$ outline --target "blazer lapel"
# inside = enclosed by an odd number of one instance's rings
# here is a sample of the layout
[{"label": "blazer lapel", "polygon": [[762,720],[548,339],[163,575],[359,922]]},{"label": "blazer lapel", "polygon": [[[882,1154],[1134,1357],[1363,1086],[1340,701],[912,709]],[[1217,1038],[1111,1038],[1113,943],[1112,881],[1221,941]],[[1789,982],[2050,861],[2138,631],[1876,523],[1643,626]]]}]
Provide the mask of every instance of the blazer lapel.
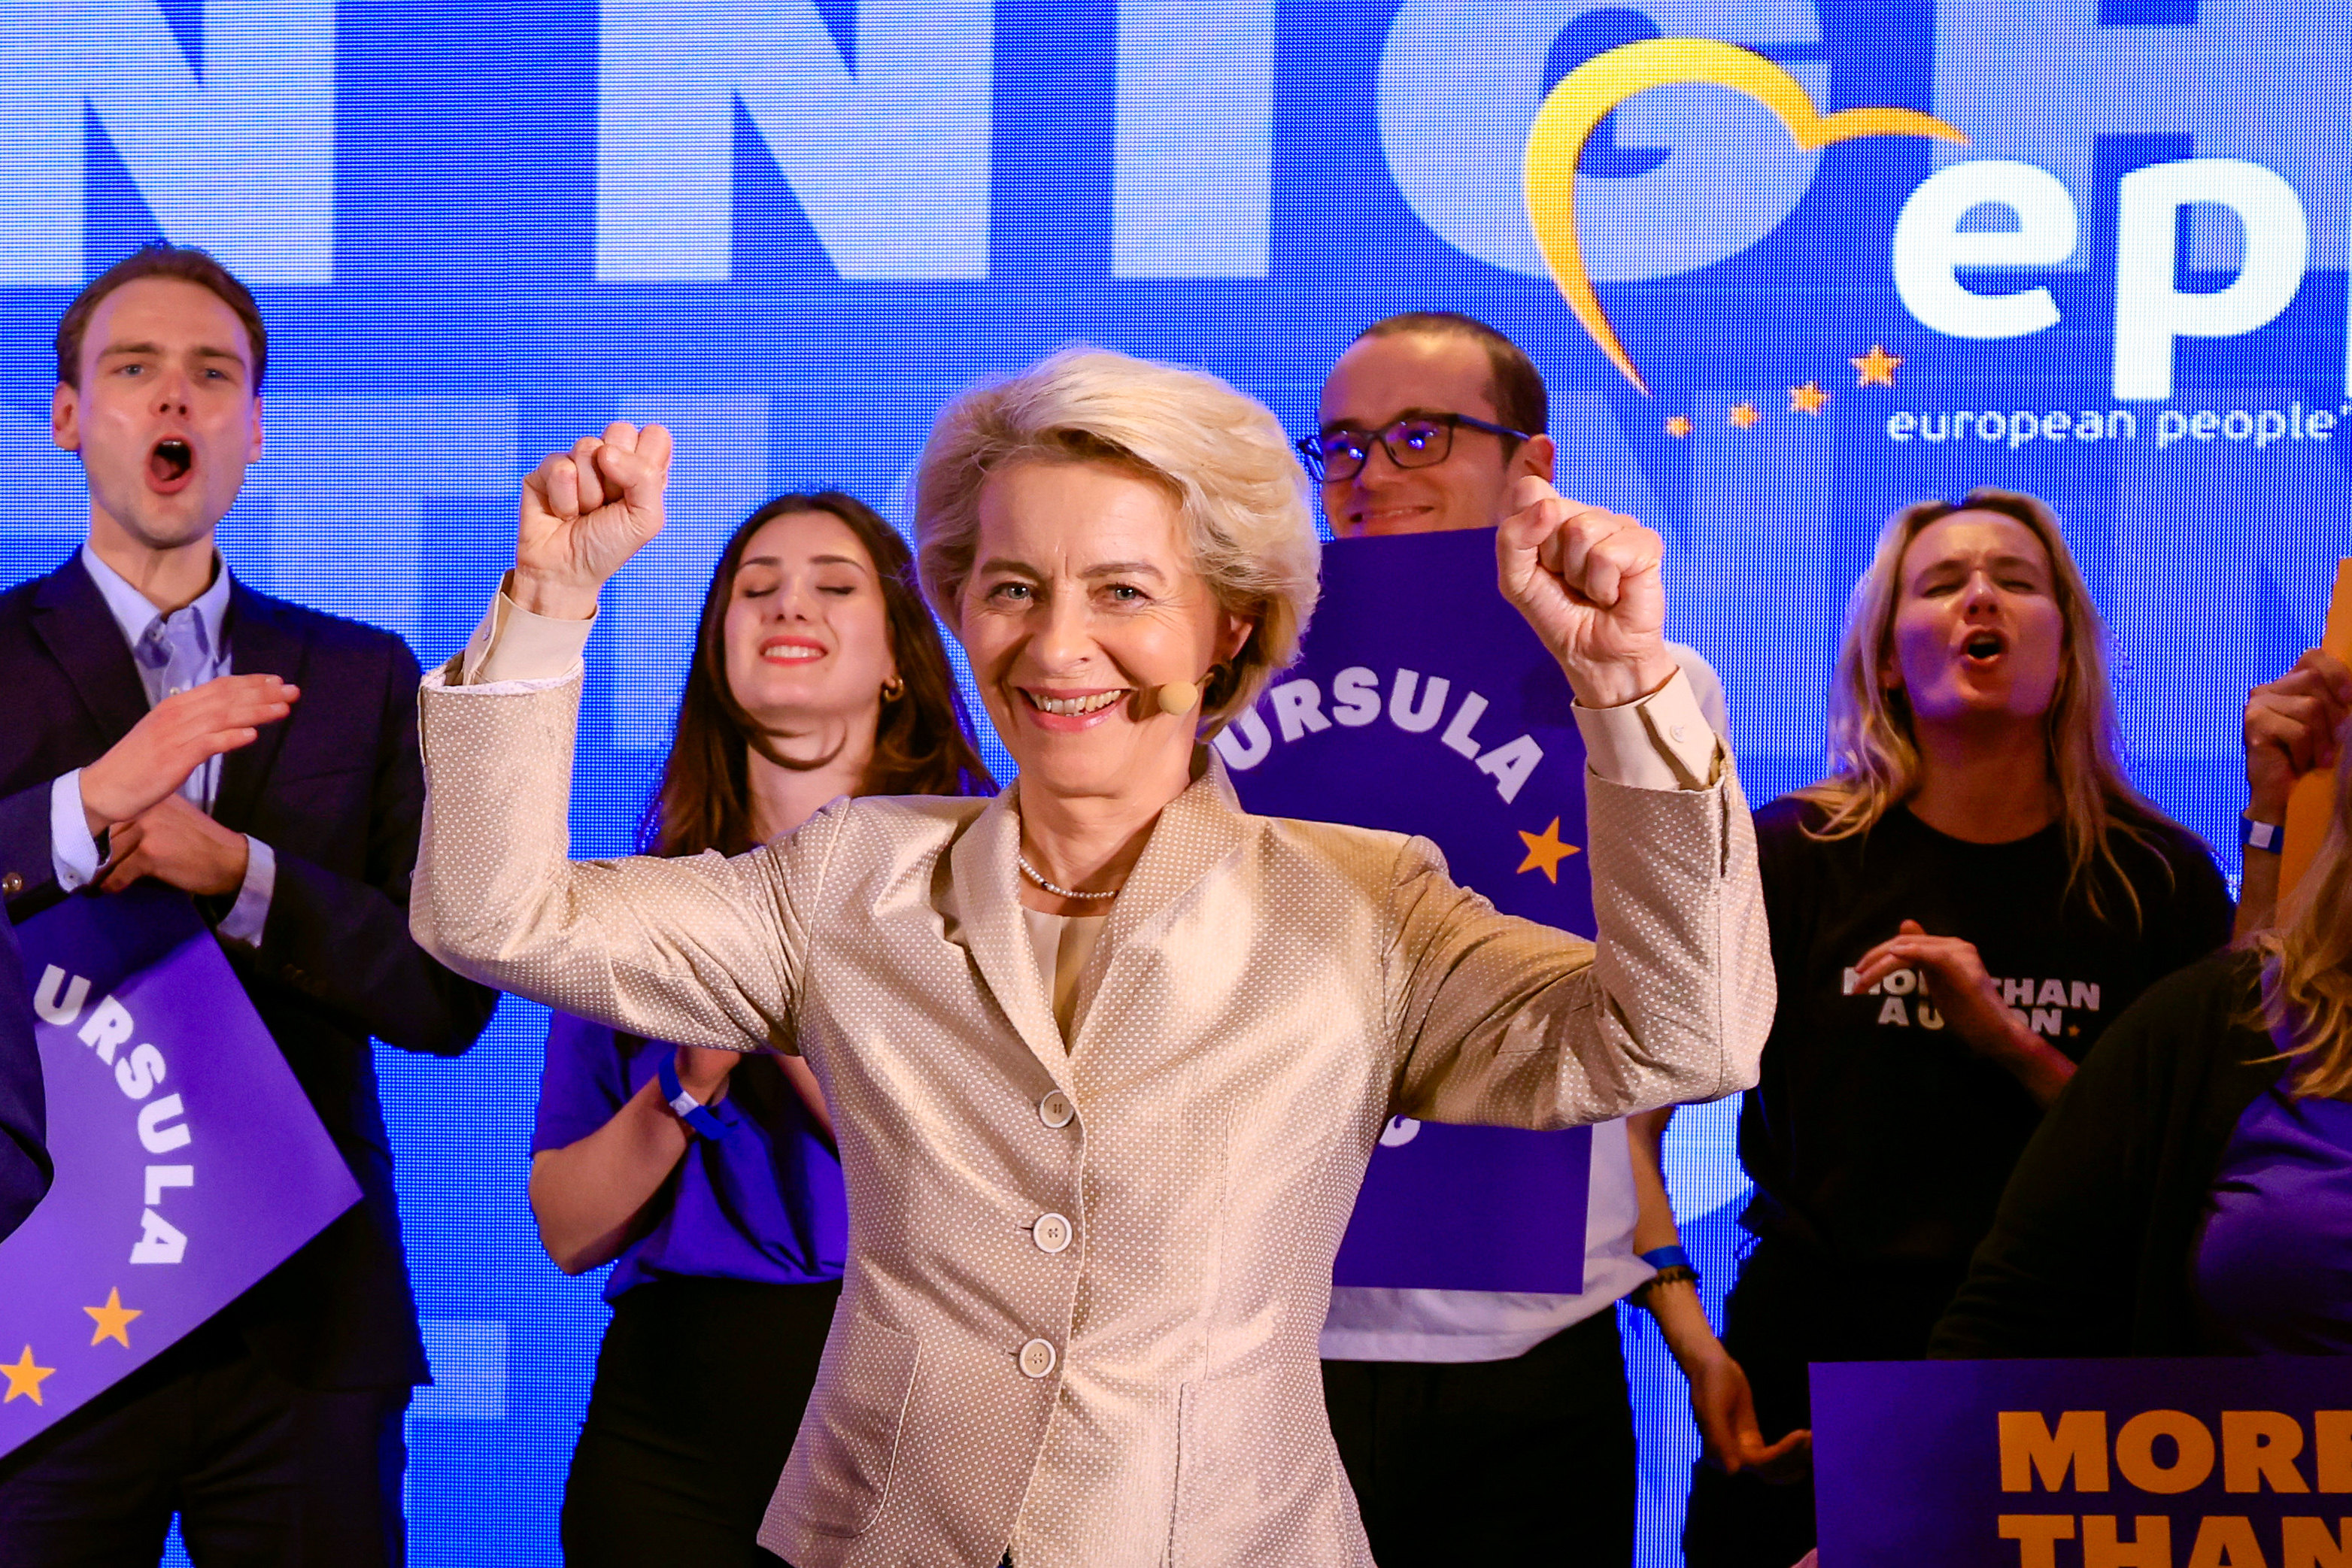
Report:
[{"label": "blazer lapel", "polygon": [[[275,601],[235,582],[225,631],[231,653],[230,669],[235,674],[274,674],[299,687],[308,645]],[[255,742],[226,754],[212,816],[224,825],[244,831],[249,824],[289,727],[304,717],[300,699],[283,721],[262,727]]]},{"label": "blazer lapel", "polygon": [[1114,995],[1122,972],[1134,967],[1128,955],[1139,943],[1150,943],[1166,916],[1205,877],[1244,844],[1249,823],[1223,765],[1210,748],[1200,747],[1195,780],[1162,811],[1143,853],[1113,903],[1108,925],[1093,950],[1074,999],[1075,1035],[1070,1053],[1075,1057],[1088,1037],[1097,998],[1107,991]]},{"label": "blazer lapel", "polygon": [[149,705],[129,647],[111,612],[77,555],[42,581],[36,594],[34,623],[37,634],[68,676],[100,734],[102,746],[112,746],[147,714]]},{"label": "blazer lapel", "polygon": [[950,873],[969,949],[993,997],[1059,1088],[1069,1091],[1069,1052],[1055,1021],[1019,901],[1015,859],[1021,832],[1016,782],[992,800],[950,850]]}]

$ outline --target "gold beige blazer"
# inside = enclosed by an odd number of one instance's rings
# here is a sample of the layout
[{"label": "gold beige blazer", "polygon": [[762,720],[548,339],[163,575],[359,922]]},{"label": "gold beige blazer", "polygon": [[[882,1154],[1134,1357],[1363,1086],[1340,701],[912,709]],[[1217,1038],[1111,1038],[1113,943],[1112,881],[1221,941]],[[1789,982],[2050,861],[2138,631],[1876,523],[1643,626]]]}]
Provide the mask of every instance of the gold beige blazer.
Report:
[{"label": "gold beige blazer", "polygon": [[1368,1564],[1366,1540],[1324,1416],[1317,1352],[1336,1251],[1378,1134],[1390,1115],[1543,1128],[1595,1121],[1751,1085],[1775,996],[1748,815],[1727,765],[1711,789],[1653,791],[1587,778],[1598,946],[1497,912],[1452,882],[1433,845],[1391,833],[1247,815],[1214,762],[1162,814],[1081,980],[1071,1040],[1060,1034],[1017,902],[1018,789],[995,799],[843,800],[773,846],[737,858],[567,860],[569,776],[580,681],[513,695],[443,685],[434,676],[421,702],[429,799],[411,907],[417,939],[459,972],[617,1028],[697,1045],[803,1052],[823,1086],[837,1128],[851,1213],[848,1270],[814,1396],[758,1539],[799,1568],[889,1563],[993,1568],[1009,1545],[1017,1568]]}]

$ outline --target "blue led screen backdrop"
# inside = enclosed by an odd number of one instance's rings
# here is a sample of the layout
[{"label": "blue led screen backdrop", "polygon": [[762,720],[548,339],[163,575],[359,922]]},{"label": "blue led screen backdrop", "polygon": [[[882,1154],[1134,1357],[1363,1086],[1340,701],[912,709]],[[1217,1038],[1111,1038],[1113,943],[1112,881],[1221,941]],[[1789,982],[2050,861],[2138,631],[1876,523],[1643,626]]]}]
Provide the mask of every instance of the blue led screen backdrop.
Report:
[{"label": "blue led screen backdrop", "polygon": [[[0,9],[0,579],[47,570],[82,536],[79,471],[47,441],[50,329],[82,278],[155,235],[210,246],[257,287],[273,329],[266,452],[221,534],[232,566],[256,587],[399,631],[430,664],[462,643],[510,549],[513,490],[538,456],[617,416],[665,419],[679,436],[669,532],[619,580],[593,647],[574,832],[583,853],[625,848],[661,756],[696,603],[724,534],[770,493],[837,484],[903,517],[908,470],[942,397],[1074,339],[1208,366],[1307,428],[1321,371],[1361,325],[1402,308],[1467,309],[1519,339],[1550,380],[1563,490],[1639,515],[1665,533],[1674,629],[1721,670],[1750,792],[1763,800],[1817,769],[1827,668],[1844,594],[1883,517],[1903,501],[1996,482],[2052,499],[2111,624],[2125,732],[2139,781],[2234,861],[2240,704],[2317,637],[2336,559],[2352,549],[2346,497],[2348,20],[2343,5],[2174,0],[1553,4],[1439,0],[1353,5],[1168,0],[1080,6],[976,0],[341,5],[324,0],[92,0]],[[562,1280],[539,1251],[522,1192],[543,1014],[513,1002],[467,1059],[382,1061],[415,1274],[439,1383],[415,1407],[409,1490],[419,1564],[552,1563],[562,1478],[604,1317],[593,1279]],[[1771,63],[1818,112],[1893,107],[1938,118],[1967,141],[1878,135],[1804,150],[1775,110],[1717,80],[1661,85],[1612,108],[1584,144],[1574,195],[1584,271],[1641,392],[1563,300],[1522,205],[1522,155],[1545,95],[1590,59],[1658,37],[1719,40]],[[1644,1563],[1669,1564],[1693,1435],[1654,1332],[1631,1331],[1644,1434]],[[1711,1301],[1728,1283],[1739,1183],[1720,1105],[1678,1124],[1673,1173]]]}]

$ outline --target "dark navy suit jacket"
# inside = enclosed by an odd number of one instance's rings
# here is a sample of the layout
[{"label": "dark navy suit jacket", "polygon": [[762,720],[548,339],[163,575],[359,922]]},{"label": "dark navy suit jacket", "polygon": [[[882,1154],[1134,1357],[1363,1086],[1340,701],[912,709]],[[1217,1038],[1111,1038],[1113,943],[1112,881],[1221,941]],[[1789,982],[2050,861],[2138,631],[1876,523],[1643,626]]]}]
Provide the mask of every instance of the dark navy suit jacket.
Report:
[{"label": "dark navy suit jacket", "polygon": [[16,1230],[49,1187],[51,1167],[45,1145],[43,1076],[35,1041],[33,1017],[14,932],[5,916],[0,916],[0,1240]]},{"label": "dark navy suit jacket", "polygon": [[[467,1050],[489,1019],[498,994],[442,968],[411,940],[406,908],[424,797],[415,722],[418,663],[400,638],[235,586],[226,629],[235,673],[276,673],[301,688],[291,716],[225,759],[213,816],[225,826],[265,840],[276,852],[275,890],[259,945],[224,944],[247,993],[362,1189],[362,1200],[228,1309],[256,1353],[289,1380],[316,1388],[398,1387],[427,1379],[394,1201],[391,1160],[369,1037],[406,1051],[454,1057]],[[11,716],[0,731],[0,885],[18,923],[63,897],[54,879],[49,814],[52,780],[97,758],[146,714],[148,704],[123,635],[77,555],[56,571],[0,593],[0,682]],[[229,901],[198,901],[216,919]]]}]

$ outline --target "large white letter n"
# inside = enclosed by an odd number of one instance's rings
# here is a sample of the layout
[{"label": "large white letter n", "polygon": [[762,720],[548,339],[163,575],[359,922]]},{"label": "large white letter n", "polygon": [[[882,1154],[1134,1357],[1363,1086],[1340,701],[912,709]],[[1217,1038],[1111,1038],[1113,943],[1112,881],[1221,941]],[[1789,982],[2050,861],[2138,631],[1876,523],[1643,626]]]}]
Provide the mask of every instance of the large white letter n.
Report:
[{"label": "large white letter n", "polygon": [[333,281],[335,0],[205,0],[200,61],[194,63],[151,0],[82,0],[75,5],[0,2],[0,174],[10,194],[0,207],[0,286],[77,285],[84,280],[84,103],[95,113],[164,235],[176,242],[204,246],[251,284],[320,284]]},{"label": "large white letter n", "polygon": [[597,276],[600,281],[726,281],[730,274],[734,104],[740,100],[839,274],[849,279],[976,279],[988,275],[992,16],[991,0],[861,0],[853,61],[844,59],[812,0],[713,6],[674,0],[603,0],[599,122]]}]

